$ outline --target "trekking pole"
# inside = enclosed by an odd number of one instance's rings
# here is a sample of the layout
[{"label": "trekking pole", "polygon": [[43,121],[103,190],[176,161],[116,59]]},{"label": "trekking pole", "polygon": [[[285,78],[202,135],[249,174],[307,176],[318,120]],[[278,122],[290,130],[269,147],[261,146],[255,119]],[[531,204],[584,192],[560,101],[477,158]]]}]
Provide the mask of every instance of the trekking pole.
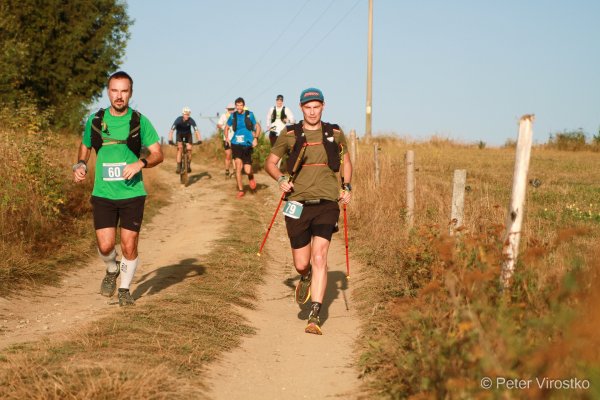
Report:
[{"label": "trekking pole", "polygon": [[[343,206],[344,234],[345,244],[346,268],[347,270],[346,278],[349,279],[350,277],[349,251],[348,238],[347,208],[345,203]],[[344,174],[343,167],[344,169],[343,156],[343,149],[344,149],[342,144],[340,144],[340,172],[342,184],[342,189],[344,186]]]},{"label": "trekking pole", "polygon": [[344,204],[343,207],[344,227],[345,249],[346,262],[347,272],[346,278],[349,279],[350,277],[349,253],[348,238],[348,230],[347,215],[347,211],[346,204]]},{"label": "trekking pole", "polygon": [[[286,192],[283,192],[281,196],[278,204],[274,214],[260,246],[257,256],[260,256],[269,234],[275,219],[277,215],[283,201],[287,194]],[[305,143],[301,149],[297,159],[295,163],[288,179],[288,182],[292,183],[295,179],[297,174],[296,174],[302,159],[303,159],[305,150],[306,150],[307,144]]]}]

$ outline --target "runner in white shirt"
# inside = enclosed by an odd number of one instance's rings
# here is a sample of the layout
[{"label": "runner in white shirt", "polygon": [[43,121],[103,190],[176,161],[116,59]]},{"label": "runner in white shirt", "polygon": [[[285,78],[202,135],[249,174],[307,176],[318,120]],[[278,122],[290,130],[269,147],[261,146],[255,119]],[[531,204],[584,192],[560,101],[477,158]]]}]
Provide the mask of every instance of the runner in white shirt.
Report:
[{"label": "runner in white shirt", "polygon": [[225,154],[225,174],[227,178],[230,178],[232,175],[229,170],[232,162],[232,151],[229,143],[230,143],[234,132],[230,129],[228,136],[229,141],[227,141],[224,135],[225,129],[226,124],[230,116],[235,109],[234,103],[229,103],[226,108],[226,113],[222,114],[219,119],[217,125],[219,132],[222,137]]},{"label": "runner in white shirt", "polygon": [[276,100],[276,105],[269,109],[266,120],[266,129],[269,133],[269,139],[272,147],[273,146],[280,132],[284,129],[286,125],[295,123],[295,119],[291,110],[283,105],[284,95],[277,95]]}]

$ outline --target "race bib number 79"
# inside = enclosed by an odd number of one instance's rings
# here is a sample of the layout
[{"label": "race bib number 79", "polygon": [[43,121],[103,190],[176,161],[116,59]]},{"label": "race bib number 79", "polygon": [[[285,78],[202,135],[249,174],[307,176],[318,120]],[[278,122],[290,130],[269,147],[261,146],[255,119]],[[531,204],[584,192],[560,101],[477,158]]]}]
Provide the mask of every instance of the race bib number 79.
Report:
[{"label": "race bib number 79", "polygon": [[302,213],[303,209],[303,204],[300,203],[295,201],[287,201],[284,206],[283,213],[284,215],[294,219],[299,219]]},{"label": "race bib number 79", "polygon": [[102,176],[104,181],[119,181],[124,180],[123,175],[123,171],[126,165],[125,161],[120,163],[102,163]]}]

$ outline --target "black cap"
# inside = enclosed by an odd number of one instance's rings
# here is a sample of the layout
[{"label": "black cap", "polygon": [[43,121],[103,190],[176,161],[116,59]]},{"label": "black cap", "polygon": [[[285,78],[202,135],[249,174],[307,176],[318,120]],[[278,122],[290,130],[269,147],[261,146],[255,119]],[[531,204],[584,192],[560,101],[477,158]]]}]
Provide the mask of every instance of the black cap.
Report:
[{"label": "black cap", "polygon": [[276,100],[284,100],[284,99],[283,95],[279,94],[278,96],[277,94]]}]

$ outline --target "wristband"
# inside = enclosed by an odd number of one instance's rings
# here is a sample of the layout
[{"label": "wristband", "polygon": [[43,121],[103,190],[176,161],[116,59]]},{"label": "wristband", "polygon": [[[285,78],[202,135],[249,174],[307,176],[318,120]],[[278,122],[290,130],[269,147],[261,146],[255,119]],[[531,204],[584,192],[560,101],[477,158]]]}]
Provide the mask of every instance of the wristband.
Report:
[{"label": "wristband", "polygon": [[283,175],[281,175],[277,180],[278,184],[279,184],[287,178]]},{"label": "wristband", "polygon": [[348,192],[352,191],[352,187],[350,183],[345,183],[342,185],[342,189],[345,191],[349,191]]},{"label": "wristband", "polygon": [[83,160],[79,160],[77,163],[72,166],[72,170],[75,171],[80,167],[83,166],[86,173],[87,173],[88,170],[86,162]]},{"label": "wristband", "polygon": [[143,168],[146,168],[148,164],[147,160],[145,158],[141,158],[140,160],[143,164]]}]

